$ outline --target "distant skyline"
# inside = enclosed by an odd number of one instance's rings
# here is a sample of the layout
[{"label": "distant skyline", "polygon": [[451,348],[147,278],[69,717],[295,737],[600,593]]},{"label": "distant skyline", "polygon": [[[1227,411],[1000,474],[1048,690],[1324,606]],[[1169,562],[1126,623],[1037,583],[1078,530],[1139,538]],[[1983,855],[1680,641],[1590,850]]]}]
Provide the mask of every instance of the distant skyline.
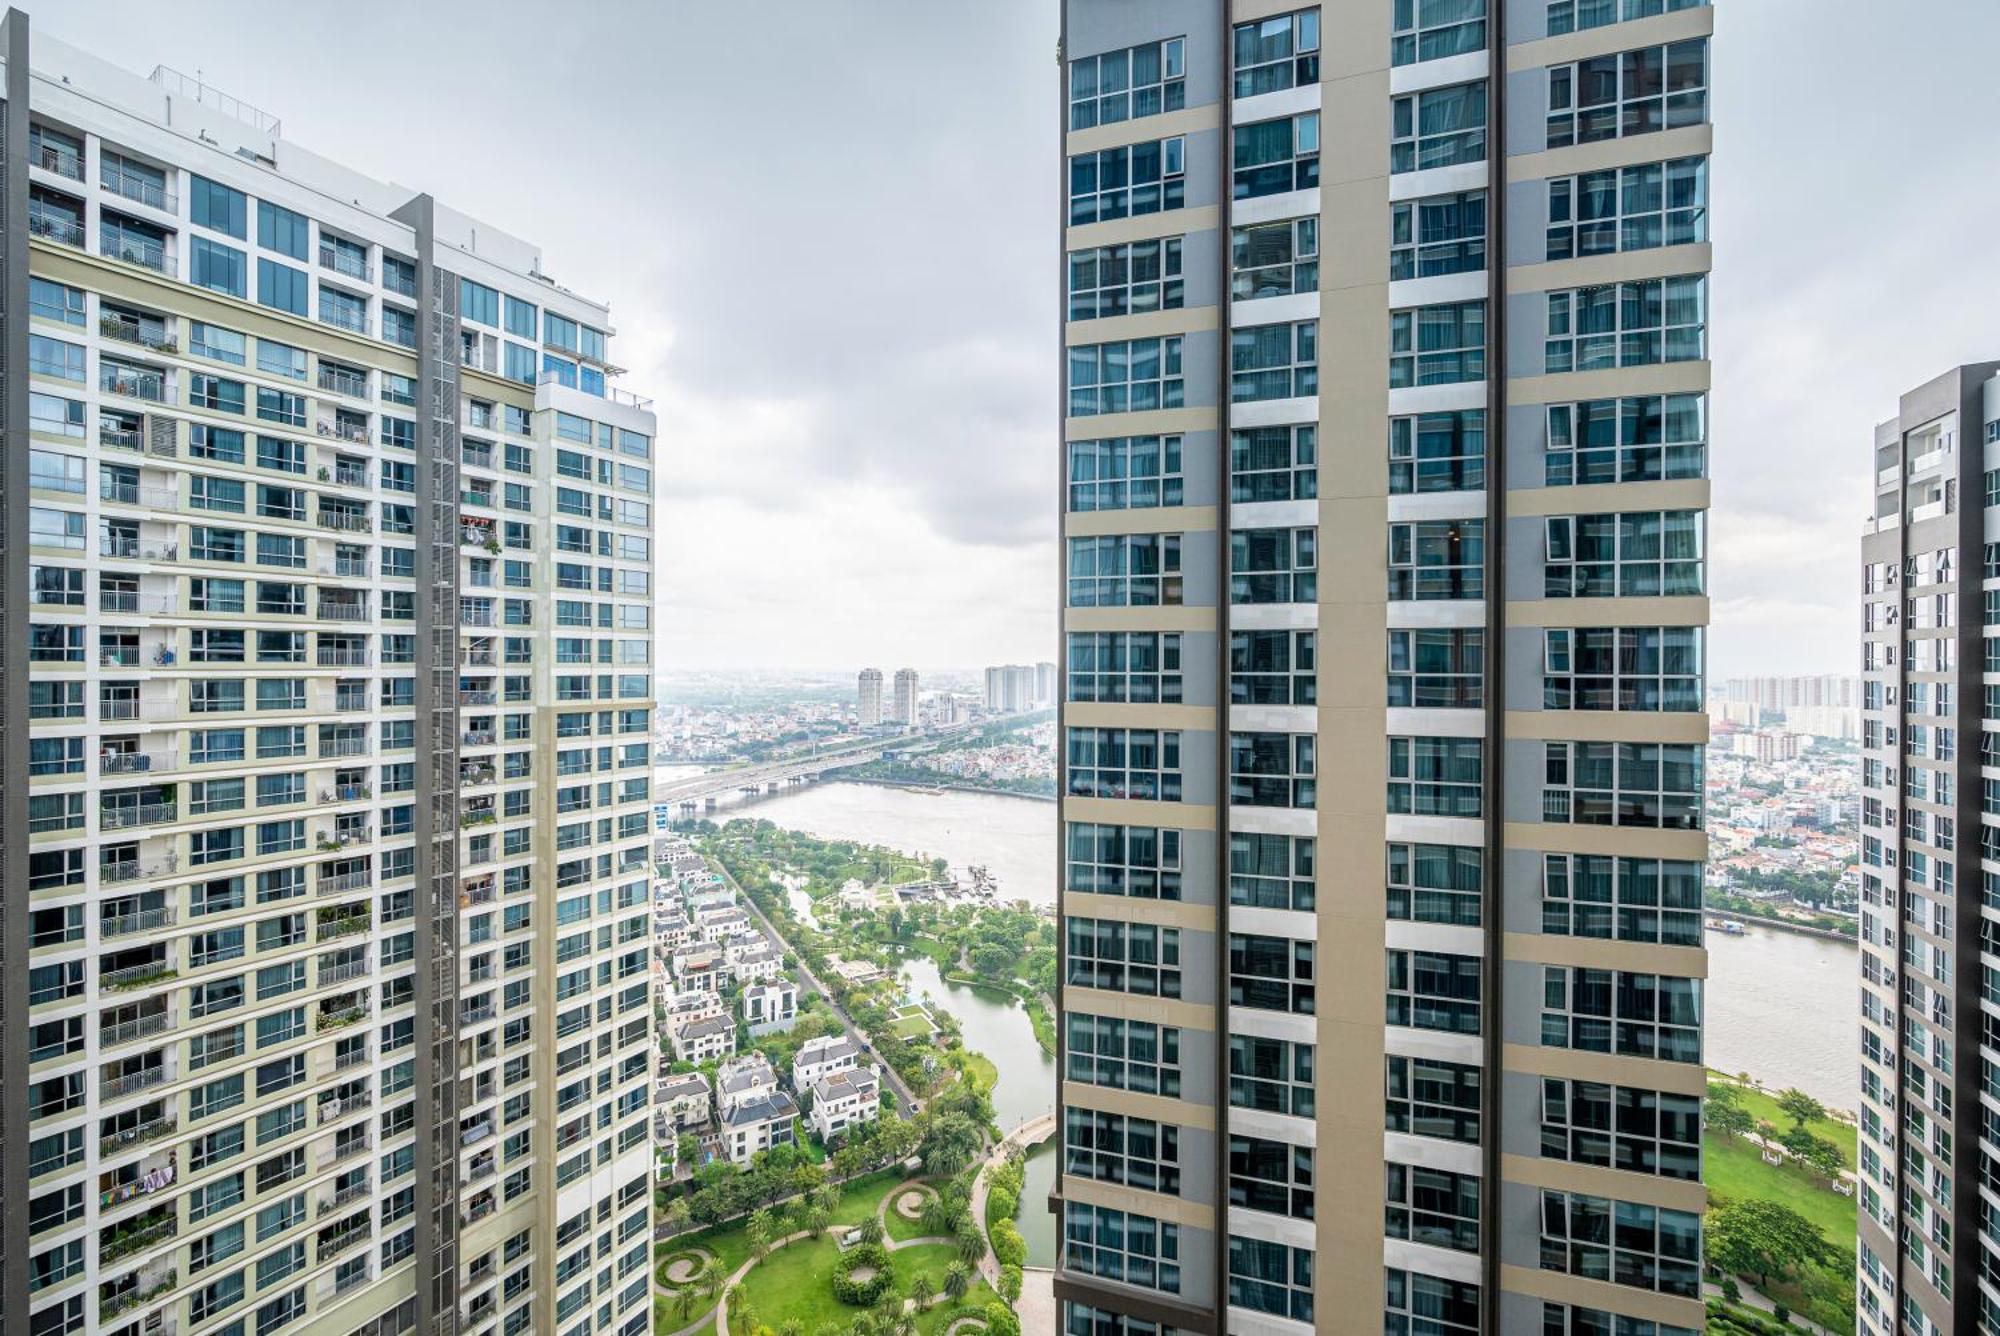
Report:
[{"label": "distant skyline", "polygon": [[[1053,4],[767,3],[572,6],[553,24],[544,6],[497,0],[471,25],[442,7],[379,3],[299,9],[272,25],[267,6],[199,0],[168,7],[102,0],[29,4],[38,27],[143,74],[164,62],[282,117],[288,141],[388,177],[411,160],[411,127],[423,127],[424,181],[445,203],[538,243],[559,283],[614,300],[614,356],[660,412],[660,669],[730,668],[1028,662],[1056,658],[1057,310],[1057,13]],[[1718,6],[1714,110],[1715,357],[1710,677],[1855,671],[1859,600],[1855,579],[1873,424],[1894,415],[1897,394],[1959,363],[2000,355],[2000,330],[1979,296],[2000,287],[2000,252],[1984,235],[2000,196],[1975,127],[1985,123],[1986,54],[2000,44],[2000,5],[1942,0],[1901,24],[1865,0],[1750,0]],[[299,51],[348,74],[335,81],[296,78]],[[1882,95],[1885,70],[1922,71]]]}]

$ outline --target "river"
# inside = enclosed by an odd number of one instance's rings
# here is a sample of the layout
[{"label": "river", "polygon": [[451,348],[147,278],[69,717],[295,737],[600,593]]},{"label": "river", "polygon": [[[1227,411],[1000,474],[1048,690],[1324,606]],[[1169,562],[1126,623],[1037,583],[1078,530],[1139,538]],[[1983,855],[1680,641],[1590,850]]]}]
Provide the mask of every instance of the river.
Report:
[{"label": "river", "polygon": [[1774,1088],[1797,1087],[1832,1107],[1853,1111],[1859,1106],[1859,949],[1853,944],[1749,925],[1742,937],[1708,932],[1709,968],[1704,1039],[1709,1067],[1730,1073],[1747,1072],[1760,1083]]}]

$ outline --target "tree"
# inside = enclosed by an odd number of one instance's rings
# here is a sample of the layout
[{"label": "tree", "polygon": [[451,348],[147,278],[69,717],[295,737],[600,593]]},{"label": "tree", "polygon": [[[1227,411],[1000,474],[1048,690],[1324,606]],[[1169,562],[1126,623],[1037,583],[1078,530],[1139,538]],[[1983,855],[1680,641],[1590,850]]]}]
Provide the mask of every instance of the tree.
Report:
[{"label": "tree", "polygon": [[1011,1304],[1019,1300],[1023,1284],[1023,1273],[1021,1267],[1012,1264],[1001,1267],[999,1292],[1004,1299]]},{"label": "tree", "polygon": [[1818,1100],[1795,1088],[1789,1088],[1779,1094],[1777,1101],[1778,1107],[1798,1127],[1802,1127],[1807,1123],[1823,1120],[1826,1116],[1826,1109]]},{"label": "tree", "polygon": [[1809,1144],[1798,1154],[1813,1169],[1830,1180],[1839,1176],[1846,1166],[1846,1158],[1840,1147],[1831,1140],[1806,1133]]},{"label": "tree", "polygon": [[944,1291],[950,1300],[956,1302],[964,1297],[970,1285],[970,1274],[968,1268],[963,1262],[953,1261],[947,1267],[944,1277]]},{"label": "tree", "polygon": [[858,1227],[862,1244],[872,1245],[881,1244],[885,1230],[879,1216],[870,1215],[863,1220]]},{"label": "tree", "polygon": [[968,1263],[976,1262],[986,1251],[986,1239],[976,1223],[968,1217],[960,1223],[955,1236],[957,1249],[961,1258]]},{"label": "tree", "polygon": [[753,1213],[746,1227],[746,1237],[755,1255],[760,1259],[766,1255],[775,1236],[775,1220],[772,1212],[767,1206]]},{"label": "tree", "polygon": [[984,1312],[988,1336],[1022,1336],[1022,1329],[1018,1318],[1014,1312],[1004,1304],[996,1301],[986,1305]]},{"label": "tree", "polygon": [[1706,1122],[1709,1128],[1721,1134],[1734,1137],[1743,1137],[1753,1129],[1754,1121],[1750,1113],[1739,1104],[1732,1102],[1710,1103],[1705,1112]]},{"label": "tree", "polygon": [[803,1322],[795,1317],[786,1321],[778,1328],[779,1336],[805,1336],[805,1327]]},{"label": "tree", "polygon": [[699,1293],[696,1284],[687,1284],[676,1291],[675,1306],[678,1316],[684,1321],[689,1318]]},{"label": "tree", "polygon": [[1795,1280],[1804,1266],[1834,1262],[1836,1253],[1819,1228],[1803,1216],[1778,1202],[1753,1198],[1727,1204],[1709,1215],[1706,1225],[1706,1254],[1708,1263],[1725,1272],[1755,1276],[1762,1289],[1774,1278],[1784,1281]]},{"label": "tree", "polygon": [[699,1158],[699,1139],[692,1134],[681,1134],[676,1141],[676,1158],[678,1162],[689,1166],[691,1170],[695,1167]]}]

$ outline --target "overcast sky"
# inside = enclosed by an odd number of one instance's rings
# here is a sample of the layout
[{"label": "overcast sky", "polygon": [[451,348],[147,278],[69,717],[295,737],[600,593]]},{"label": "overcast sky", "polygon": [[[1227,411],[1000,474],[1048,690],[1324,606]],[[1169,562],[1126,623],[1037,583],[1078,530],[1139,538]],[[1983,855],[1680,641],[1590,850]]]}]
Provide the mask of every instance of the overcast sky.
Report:
[{"label": "overcast sky", "polygon": [[[660,655],[664,668],[969,666],[1055,657],[1057,421],[1055,0],[664,0],[658,3],[130,3],[30,0],[36,25],[141,73],[169,63],[283,118],[286,137],[371,174],[411,186],[540,245],[551,276],[612,304],[626,387],[655,397],[660,419]],[[2000,255],[1989,54],[2000,42],[2000,5],[1984,0],[1726,0],[1717,11],[1712,586],[1716,599],[1710,673],[1854,671],[1859,543],[1873,423],[1893,414],[1897,394],[1959,362],[2000,355]]]}]

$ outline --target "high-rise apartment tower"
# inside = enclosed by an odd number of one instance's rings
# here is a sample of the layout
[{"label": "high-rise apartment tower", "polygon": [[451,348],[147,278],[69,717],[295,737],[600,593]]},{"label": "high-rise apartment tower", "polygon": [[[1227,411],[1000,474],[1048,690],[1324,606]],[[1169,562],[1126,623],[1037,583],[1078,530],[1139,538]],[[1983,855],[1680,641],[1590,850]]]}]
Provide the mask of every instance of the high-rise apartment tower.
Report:
[{"label": "high-rise apartment tower", "polygon": [[1064,662],[1059,1301],[1066,1333],[1446,1333],[1679,1336],[1702,1327],[1701,1030],[1707,360],[1710,7],[1673,0],[1347,0],[1315,6],[1254,0],[1064,0],[1062,131]]},{"label": "high-rise apartment tower", "polygon": [[880,669],[868,668],[861,670],[858,676],[857,720],[860,728],[867,729],[879,726],[883,719],[883,678]]},{"label": "high-rise apartment tower", "polygon": [[894,722],[905,728],[916,728],[919,722],[918,707],[918,674],[914,669],[902,668],[895,673],[893,687]]},{"label": "high-rise apartment tower", "polygon": [[24,1336],[644,1332],[649,1322],[651,1007],[648,992],[653,415],[610,383],[607,308],[548,279],[536,248],[419,194],[367,178],[284,139],[275,119],[164,68],[143,79],[38,34],[18,10],[6,15],[0,139],[0,616],[0,1193],[0,1330]]},{"label": "high-rise apartment tower", "polygon": [[1986,527],[2000,506],[2000,361],[1959,367],[1902,396],[1897,417],[1876,427],[1871,467],[1876,499],[1862,539],[1860,1074],[1858,1329],[1870,1333],[2000,1332],[2000,1230],[1986,1201],[2000,1175],[2000,1121],[1993,1112],[1990,1074],[2000,1063],[2000,1025],[1992,1015],[1991,906],[2000,887],[2000,808],[1982,768],[2000,765],[2000,729],[1992,722],[1995,687],[1984,684],[2000,650],[1993,628],[2000,619],[2000,553]]}]

